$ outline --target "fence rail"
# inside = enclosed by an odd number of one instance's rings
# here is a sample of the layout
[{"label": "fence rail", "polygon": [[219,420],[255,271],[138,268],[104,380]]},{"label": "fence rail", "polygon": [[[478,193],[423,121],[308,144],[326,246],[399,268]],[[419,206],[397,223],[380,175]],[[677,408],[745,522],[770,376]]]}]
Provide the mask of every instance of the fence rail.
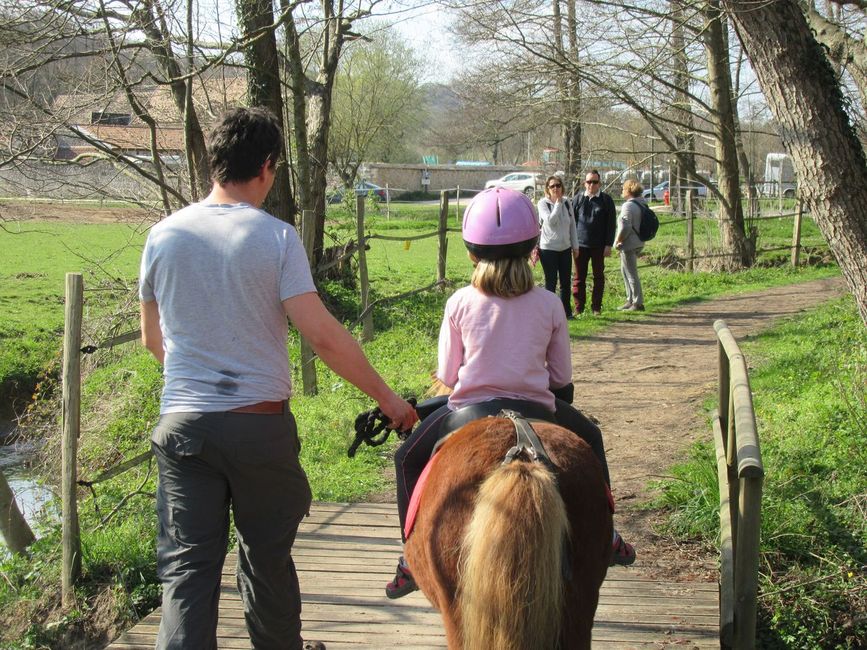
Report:
[{"label": "fence rail", "polygon": [[720,647],[747,650],[755,647],[757,585],[759,551],[761,502],[764,473],[746,362],[733,335],[722,319],[714,323],[718,344],[719,369],[718,408],[712,415],[713,436],[715,445],[720,496]]}]

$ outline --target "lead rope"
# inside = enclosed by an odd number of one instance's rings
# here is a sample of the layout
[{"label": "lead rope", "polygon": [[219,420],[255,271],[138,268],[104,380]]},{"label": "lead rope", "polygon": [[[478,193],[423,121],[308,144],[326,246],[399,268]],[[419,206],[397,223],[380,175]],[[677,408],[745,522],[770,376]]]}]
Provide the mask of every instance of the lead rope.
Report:
[{"label": "lead rope", "polygon": [[[362,443],[372,447],[379,446],[387,441],[392,431],[397,431],[398,439],[405,440],[410,434],[412,430],[400,431],[389,427],[389,419],[382,413],[381,408],[377,407],[371,410],[361,413],[356,417],[354,425],[355,433],[355,438],[347,452],[350,458],[354,457]],[[415,398],[412,397],[406,400],[415,408],[417,402]]]}]

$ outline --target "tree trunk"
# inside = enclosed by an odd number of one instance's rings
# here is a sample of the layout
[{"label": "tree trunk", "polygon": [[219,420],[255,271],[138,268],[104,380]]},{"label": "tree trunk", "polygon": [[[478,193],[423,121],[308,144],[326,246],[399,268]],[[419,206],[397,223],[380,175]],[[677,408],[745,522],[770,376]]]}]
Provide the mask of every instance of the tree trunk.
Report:
[{"label": "tree trunk", "polygon": [[576,0],[567,0],[567,19],[566,23],[568,40],[568,56],[569,64],[565,72],[566,82],[566,106],[564,143],[565,149],[565,178],[574,185],[571,189],[572,194],[584,186],[579,183],[582,165],[581,87],[579,69],[579,51],[577,37]]},{"label": "tree trunk", "polygon": [[279,219],[294,225],[297,207],[294,202],[290,182],[286,151],[283,101],[276,41],[274,30],[270,28],[274,22],[272,3],[268,0],[236,0],[236,7],[244,38],[249,38],[254,34],[258,35],[244,49],[248,72],[248,89],[250,105],[267,107],[275,114],[285,137],[281,143],[281,160],[277,167],[274,185],[264,204],[263,208]]},{"label": "tree trunk", "polygon": [[[305,74],[300,39],[294,20],[294,16],[290,15],[285,24],[286,28],[284,38],[287,65],[292,101],[292,114],[296,155],[295,162],[297,197],[303,215],[312,220],[316,219],[311,196],[309,190],[311,186],[310,157],[308,149],[306,89],[308,80]],[[286,11],[286,0],[281,0],[281,7]]]},{"label": "tree trunk", "polygon": [[310,201],[316,217],[314,244],[314,267],[319,261],[323,253],[324,241],[324,227],[326,207],[327,159],[332,100],[334,83],[343,43],[343,30],[350,26],[343,23],[343,17],[329,14],[322,38],[324,43],[321,55],[317,79],[307,83],[307,127],[310,176]]},{"label": "tree trunk", "polygon": [[[193,80],[184,83],[178,62],[170,46],[169,31],[161,13],[158,21],[152,0],[148,0],[142,4],[143,10],[132,14],[145,35],[149,49],[154,55],[166,79],[169,83],[173,100],[184,121],[185,145],[193,202],[199,195],[206,196],[211,186],[207,161],[205,138],[196,111],[187,99],[188,86]],[[193,36],[190,32],[186,37],[192,41]]]},{"label": "tree trunk", "polygon": [[0,470],[0,533],[5,541],[8,548],[12,553],[21,553],[31,544],[35,541],[35,537],[26,521],[17,506],[14,495],[1,469]]},{"label": "tree trunk", "polygon": [[[669,178],[669,186],[672,190],[676,186],[675,179],[692,179],[696,172],[694,122],[689,91],[689,63],[685,44],[684,29],[685,12],[682,0],[673,0],[669,3],[672,24],[671,45],[673,57],[673,76],[672,81],[675,88],[673,102],[674,121],[676,125],[675,138],[676,145],[674,178]],[[683,196],[670,196],[674,205],[683,207]]]},{"label": "tree trunk", "polygon": [[[832,69],[795,0],[777,0],[772,3],[759,3],[743,0],[724,0],[724,4],[731,17],[755,71],[770,108],[779,126],[781,139],[792,159],[802,197],[827,241],[855,298],[862,319],[867,326],[867,223],[867,160],[845,111],[842,93]],[[804,83],[804,70],[810,70],[809,83]]]},{"label": "tree trunk", "polygon": [[[735,270],[751,266],[753,262],[753,248],[745,233],[740,189],[738,157],[736,142],[730,66],[722,16],[718,0],[708,0],[705,6],[706,27],[704,37],[707,60],[708,82],[713,110],[712,119],[715,133],[719,200],[719,226],[722,243],[724,269]],[[709,187],[708,195],[713,191]]]}]

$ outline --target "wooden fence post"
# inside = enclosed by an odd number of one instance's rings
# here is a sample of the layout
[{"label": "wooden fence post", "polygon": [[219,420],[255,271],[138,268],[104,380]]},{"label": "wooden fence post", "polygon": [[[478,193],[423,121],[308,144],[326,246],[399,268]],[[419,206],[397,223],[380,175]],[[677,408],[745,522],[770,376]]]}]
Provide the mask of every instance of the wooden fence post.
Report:
[{"label": "wooden fence post", "polygon": [[[357,225],[358,259],[361,300],[361,312],[364,313],[369,305],[369,286],[368,271],[366,261],[366,248],[364,228],[364,220],[365,200],[365,196],[357,196]],[[362,319],[362,333],[361,340],[364,342],[372,340],[374,335],[374,328],[372,312],[367,312]]]},{"label": "wooden fence post", "polygon": [[35,541],[35,537],[26,520],[17,506],[15,496],[4,474],[0,468],[0,535],[5,541],[7,547],[12,553],[19,554]]},{"label": "wooden fence post", "polygon": [[447,229],[449,201],[447,190],[441,191],[441,199],[439,217],[438,252],[437,281],[441,282],[445,280],[447,251]]},{"label": "wooden fence post", "polygon": [[[315,395],[318,391],[318,385],[315,361],[315,353],[303,335],[300,339],[301,365],[303,395],[308,396]],[[301,238],[309,263],[312,268],[315,232],[314,211],[310,210],[302,210],[302,227]]]},{"label": "wooden fence post", "polygon": [[791,265],[796,268],[799,264],[799,257],[801,245],[801,229],[803,213],[803,201],[799,196],[797,205],[797,209],[794,222],[793,231],[792,249],[791,254]]},{"label": "wooden fence post", "polygon": [[460,187],[461,186],[457,185],[456,190],[456,222],[459,226],[461,224],[460,209]]},{"label": "wooden fence post", "polygon": [[80,431],[80,363],[81,331],[83,308],[83,279],[80,273],[67,273],[62,378],[62,419],[63,429],[61,454],[62,460],[62,604],[70,607],[74,602],[74,584],[81,572],[81,557],[80,534],[77,510],[77,444]]},{"label": "wooden fence post", "polygon": [[386,216],[387,220],[390,220],[390,194],[389,185],[387,182],[385,187],[386,207]]},{"label": "wooden fence post", "polygon": [[694,258],[695,254],[694,247],[694,219],[692,197],[692,191],[688,190],[685,197],[686,218],[687,222],[687,269],[690,273],[694,271]]}]

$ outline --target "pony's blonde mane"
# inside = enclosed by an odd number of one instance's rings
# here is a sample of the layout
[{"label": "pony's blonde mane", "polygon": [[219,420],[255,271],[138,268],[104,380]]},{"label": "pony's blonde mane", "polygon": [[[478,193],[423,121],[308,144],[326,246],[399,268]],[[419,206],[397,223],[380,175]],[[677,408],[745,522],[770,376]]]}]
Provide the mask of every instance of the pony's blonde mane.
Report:
[{"label": "pony's blonde mane", "polygon": [[[559,646],[564,603],[563,555],[564,541],[569,534],[569,524],[565,507],[552,473],[541,464],[518,461],[498,467],[483,483],[478,493],[474,512],[464,538],[461,554],[458,592],[463,602],[462,631],[464,650],[551,650]],[[530,504],[530,511],[521,510],[518,504]]]}]

